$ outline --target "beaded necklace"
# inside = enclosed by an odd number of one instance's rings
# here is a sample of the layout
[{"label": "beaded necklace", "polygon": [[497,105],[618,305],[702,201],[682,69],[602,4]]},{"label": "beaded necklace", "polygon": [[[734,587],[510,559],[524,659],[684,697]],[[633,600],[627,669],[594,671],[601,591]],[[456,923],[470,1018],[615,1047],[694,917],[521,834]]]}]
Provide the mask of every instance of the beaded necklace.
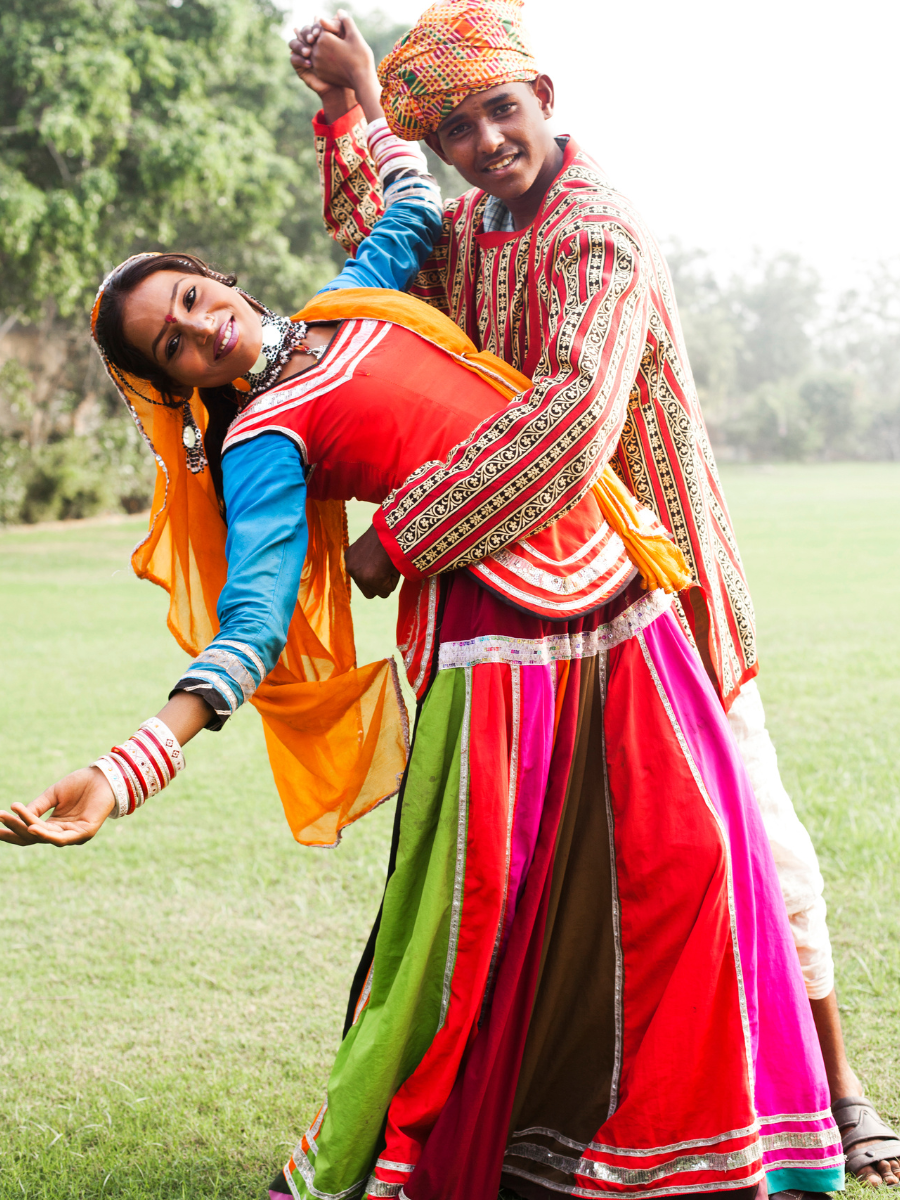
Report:
[{"label": "beaded necklace", "polygon": [[242,394],[244,404],[272,386],[277,380],[284,366],[295,351],[300,349],[318,358],[322,349],[314,350],[304,344],[308,331],[306,322],[294,322],[265,308],[260,315],[262,330],[262,344],[259,356],[249,371],[233,383]]}]

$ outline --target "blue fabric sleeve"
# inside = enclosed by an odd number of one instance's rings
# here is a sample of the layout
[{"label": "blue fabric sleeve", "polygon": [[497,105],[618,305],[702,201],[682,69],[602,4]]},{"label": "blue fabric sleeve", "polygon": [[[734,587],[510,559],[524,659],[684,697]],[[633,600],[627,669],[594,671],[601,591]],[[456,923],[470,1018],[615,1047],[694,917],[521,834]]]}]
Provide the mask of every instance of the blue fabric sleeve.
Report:
[{"label": "blue fabric sleeve", "polygon": [[295,605],[308,542],[305,508],[306,490],[303,464],[298,448],[282,434],[264,434],[236,446],[223,457],[223,482],[228,524],[226,547],[228,574],[217,605],[220,633],[192,663],[173,691],[185,690],[199,694],[215,709],[217,719],[207,727],[218,728],[256,689],[282,654]]},{"label": "blue fabric sleeve", "polygon": [[442,216],[434,204],[411,200],[399,200],[390,207],[378,221],[369,235],[358,248],[355,258],[347,260],[341,273],[320,291],[329,291],[350,288],[383,288],[405,291],[430,255],[442,231]]}]

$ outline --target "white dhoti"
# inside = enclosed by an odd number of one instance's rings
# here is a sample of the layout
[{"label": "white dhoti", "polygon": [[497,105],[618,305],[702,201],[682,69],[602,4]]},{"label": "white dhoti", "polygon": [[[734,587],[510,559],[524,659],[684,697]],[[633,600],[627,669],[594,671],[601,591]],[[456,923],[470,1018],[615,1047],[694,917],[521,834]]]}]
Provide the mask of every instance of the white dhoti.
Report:
[{"label": "white dhoti", "polygon": [[780,778],[775,748],[766,729],[763,705],[755,679],[743,686],[729,713],[729,719],[763,816],[809,998],[824,999],[834,988],[834,967],[823,892],[824,884],[810,835],[798,817]]}]

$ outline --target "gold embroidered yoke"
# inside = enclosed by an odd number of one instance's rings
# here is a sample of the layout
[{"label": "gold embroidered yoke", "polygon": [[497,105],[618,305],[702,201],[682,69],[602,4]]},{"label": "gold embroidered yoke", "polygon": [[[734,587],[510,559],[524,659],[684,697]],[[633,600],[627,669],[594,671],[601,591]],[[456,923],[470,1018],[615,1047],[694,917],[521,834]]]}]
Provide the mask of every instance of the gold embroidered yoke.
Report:
[{"label": "gold embroidered yoke", "polygon": [[[531,226],[512,233],[484,233],[482,220],[487,194],[475,189],[446,204],[443,236],[411,291],[449,315],[480,349],[492,351],[533,380],[533,387],[478,429],[441,464],[427,463],[384,502],[374,522],[392,558],[407,577],[418,578],[472,563],[546,526],[578,502],[609,461],[640,502],[655,510],[686,556],[697,590],[682,605],[699,645],[707,646],[726,708],[758,668],[752,602],[688,362],[668,270],[656,242],[629,201],[612,187],[598,166],[569,139],[561,169]],[[351,255],[382,209],[376,171],[367,151],[364,120],[358,107],[331,125],[314,121],[327,227]]]}]

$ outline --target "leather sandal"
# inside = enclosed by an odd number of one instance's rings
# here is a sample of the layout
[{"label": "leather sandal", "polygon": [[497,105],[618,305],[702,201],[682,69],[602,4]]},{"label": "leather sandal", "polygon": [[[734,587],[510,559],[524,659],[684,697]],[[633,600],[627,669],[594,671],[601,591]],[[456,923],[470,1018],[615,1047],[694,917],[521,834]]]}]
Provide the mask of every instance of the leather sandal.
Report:
[{"label": "leather sandal", "polygon": [[[879,1161],[900,1159],[900,1140],[891,1128],[880,1118],[871,1101],[863,1097],[848,1096],[832,1104],[832,1113],[841,1135],[842,1147],[846,1156],[846,1171],[856,1176],[858,1171],[865,1167],[875,1167]],[[858,1146],[859,1142],[874,1139],[882,1139],[865,1146]]]}]

